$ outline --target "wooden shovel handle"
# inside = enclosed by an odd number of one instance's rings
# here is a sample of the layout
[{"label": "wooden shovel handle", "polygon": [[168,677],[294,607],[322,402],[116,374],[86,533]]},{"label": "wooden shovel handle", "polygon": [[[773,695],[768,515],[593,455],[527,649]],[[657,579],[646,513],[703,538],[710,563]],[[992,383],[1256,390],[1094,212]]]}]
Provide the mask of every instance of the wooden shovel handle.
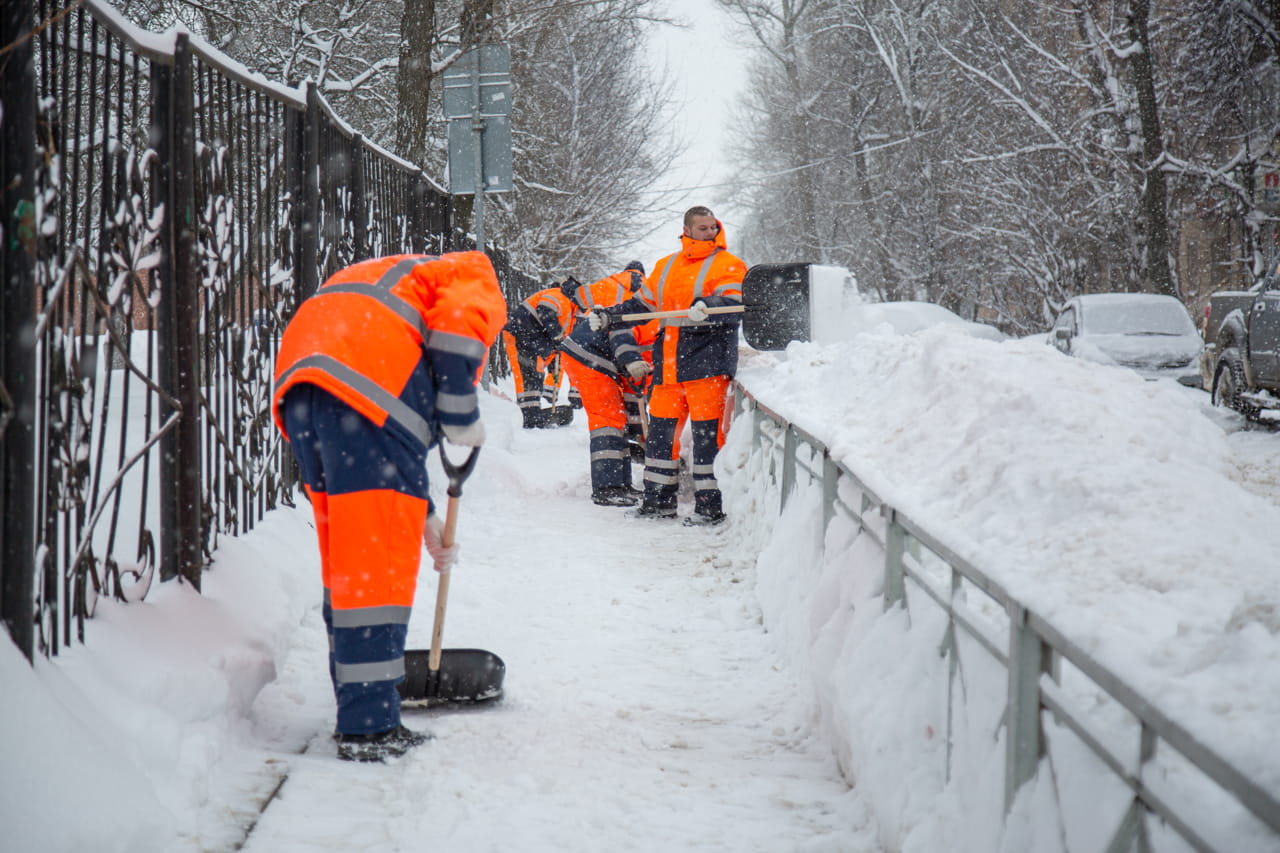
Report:
[{"label": "wooden shovel handle", "polygon": [[[624,314],[617,319],[625,321],[687,317],[689,313],[689,309],[648,312]],[[724,314],[745,312],[745,306],[741,304],[706,308],[706,314]]]},{"label": "wooden shovel handle", "polygon": [[[448,498],[445,525],[441,538],[442,545],[447,548],[455,544],[458,513],[458,503],[462,493],[462,485],[474,469],[479,453],[479,446],[472,447],[467,459],[457,466],[449,460],[441,443],[438,448],[441,462],[449,482],[447,492]],[[442,653],[442,638],[451,572],[447,570],[438,574],[437,594],[431,642],[428,659],[428,671],[436,674],[440,668]]]},{"label": "wooden shovel handle", "polygon": [[[428,669],[433,672],[439,671],[442,654],[442,638],[451,571],[448,570],[438,573],[437,593],[430,649],[428,660]],[[456,535],[458,498],[450,496],[448,500],[446,519],[441,541],[446,549],[454,544]]]},{"label": "wooden shovel handle", "polygon": [[[675,310],[631,313],[616,316],[612,319],[624,321],[631,321],[688,317],[689,309],[679,309]],[[724,314],[745,312],[745,305],[733,305],[712,307],[705,309],[707,314]],[[579,319],[585,319],[589,317],[590,313],[578,314]]]}]

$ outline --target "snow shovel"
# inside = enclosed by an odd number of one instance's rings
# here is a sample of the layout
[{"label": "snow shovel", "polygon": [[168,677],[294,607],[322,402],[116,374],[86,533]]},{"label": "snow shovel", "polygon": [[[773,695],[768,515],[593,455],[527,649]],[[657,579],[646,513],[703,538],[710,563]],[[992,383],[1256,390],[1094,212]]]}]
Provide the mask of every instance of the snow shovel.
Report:
[{"label": "snow shovel", "polygon": [[[397,686],[403,703],[434,705],[449,704],[469,704],[491,701],[502,697],[505,663],[497,655],[481,649],[442,649],[441,645],[451,571],[439,573],[431,646],[429,650],[405,650],[405,679]],[[474,446],[465,462],[455,466],[446,457],[444,446],[439,446],[441,461],[449,482],[447,514],[442,539],[443,545],[450,546],[455,542],[458,505],[463,483],[473,470],[480,448]]]},{"label": "snow shovel", "polygon": [[[690,309],[679,309],[675,310],[621,314],[617,319],[624,321],[629,321],[688,317]],[[705,309],[708,315],[715,314],[742,313],[746,310],[746,305],[739,304],[735,305],[712,307]]]},{"label": "snow shovel", "polygon": [[[813,317],[817,314],[826,314],[842,299],[843,282],[836,282],[828,275],[819,274],[815,277],[813,265],[806,263],[758,264],[749,268],[742,282],[742,306],[719,306],[707,309],[709,314],[743,312],[742,331],[748,344],[758,350],[782,350],[792,341],[813,340]],[[626,314],[621,316],[624,321],[635,321],[680,317],[687,317],[687,310]]]}]

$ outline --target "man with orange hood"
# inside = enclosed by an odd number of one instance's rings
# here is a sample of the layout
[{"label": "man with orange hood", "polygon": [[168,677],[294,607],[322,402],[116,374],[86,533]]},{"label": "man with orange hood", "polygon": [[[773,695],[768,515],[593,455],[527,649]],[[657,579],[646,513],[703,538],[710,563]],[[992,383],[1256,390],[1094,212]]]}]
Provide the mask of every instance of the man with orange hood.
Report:
[{"label": "man with orange hood", "polygon": [[297,461],[314,512],[324,590],[323,613],[330,644],[329,668],[337,705],[337,755],[344,760],[380,761],[400,755],[428,738],[401,725],[397,685],[404,677],[405,640],[424,542],[437,571],[448,571],[457,553],[442,543],[443,525],[428,494],[426,455],[441,435],[457,445],[479,446],[485,439],[475,390],[486,356],[506,318],[506,305],[490,260],[478,251],[439,256],[399,255],[362,261],[337,272],[300,306],[283,333],[278,351],[272,412]]},{"label": "man with orange hood", "polygon": [[722,497],[714,472],[714,460],[724,439],[721,428],[728,388],[737,368],[739,313],[707,313],[707,308],[741,306],[741,284],[747,270],[745,263],[728,252],[723,226],[708,207],[696,206],[685,212],[680,251],[658,260],[637,297],[617,307],[592,312],[589,323],[599,330],[624,321],[615,318],[626,313],[681,310],[686,316],[648,321],[659,324],[653,350],[653,371],[646,445],[643,501],[636,513],[643,517],[668,518],[676,517],[680,464],[675,452],[676,431],[687,414],[692,424],[692,476],[696,508],[685,524],[715,524],[724,520]]}]

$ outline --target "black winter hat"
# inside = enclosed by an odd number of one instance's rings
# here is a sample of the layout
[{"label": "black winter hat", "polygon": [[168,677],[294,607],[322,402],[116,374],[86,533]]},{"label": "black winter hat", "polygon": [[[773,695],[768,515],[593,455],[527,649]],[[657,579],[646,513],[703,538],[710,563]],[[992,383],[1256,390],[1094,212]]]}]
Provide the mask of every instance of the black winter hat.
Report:
[{"label": "black winter hat", "polygon": [[566,296],[572,300],[576,300],[578,291],[581,287],[581,283],[571,276],[569,276],[559,285],[561,292]]}]

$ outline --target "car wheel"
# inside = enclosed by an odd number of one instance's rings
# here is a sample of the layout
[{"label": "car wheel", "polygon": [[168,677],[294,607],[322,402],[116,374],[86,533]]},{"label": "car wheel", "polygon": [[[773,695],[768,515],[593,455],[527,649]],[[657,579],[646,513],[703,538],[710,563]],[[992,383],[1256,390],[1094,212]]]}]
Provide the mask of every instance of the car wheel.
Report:
[{"label": "car wheel", "polygon": [[1248,419],[1255,419],[1259,412],[1258,407],[1249,404],[1242,398],[1242,394],[1247,387],[1242,363],[1238,349],[1233,347],[1224,350],[1218,362],[1211,395],[1213,405],[1228,407],[1238,411]]}]

